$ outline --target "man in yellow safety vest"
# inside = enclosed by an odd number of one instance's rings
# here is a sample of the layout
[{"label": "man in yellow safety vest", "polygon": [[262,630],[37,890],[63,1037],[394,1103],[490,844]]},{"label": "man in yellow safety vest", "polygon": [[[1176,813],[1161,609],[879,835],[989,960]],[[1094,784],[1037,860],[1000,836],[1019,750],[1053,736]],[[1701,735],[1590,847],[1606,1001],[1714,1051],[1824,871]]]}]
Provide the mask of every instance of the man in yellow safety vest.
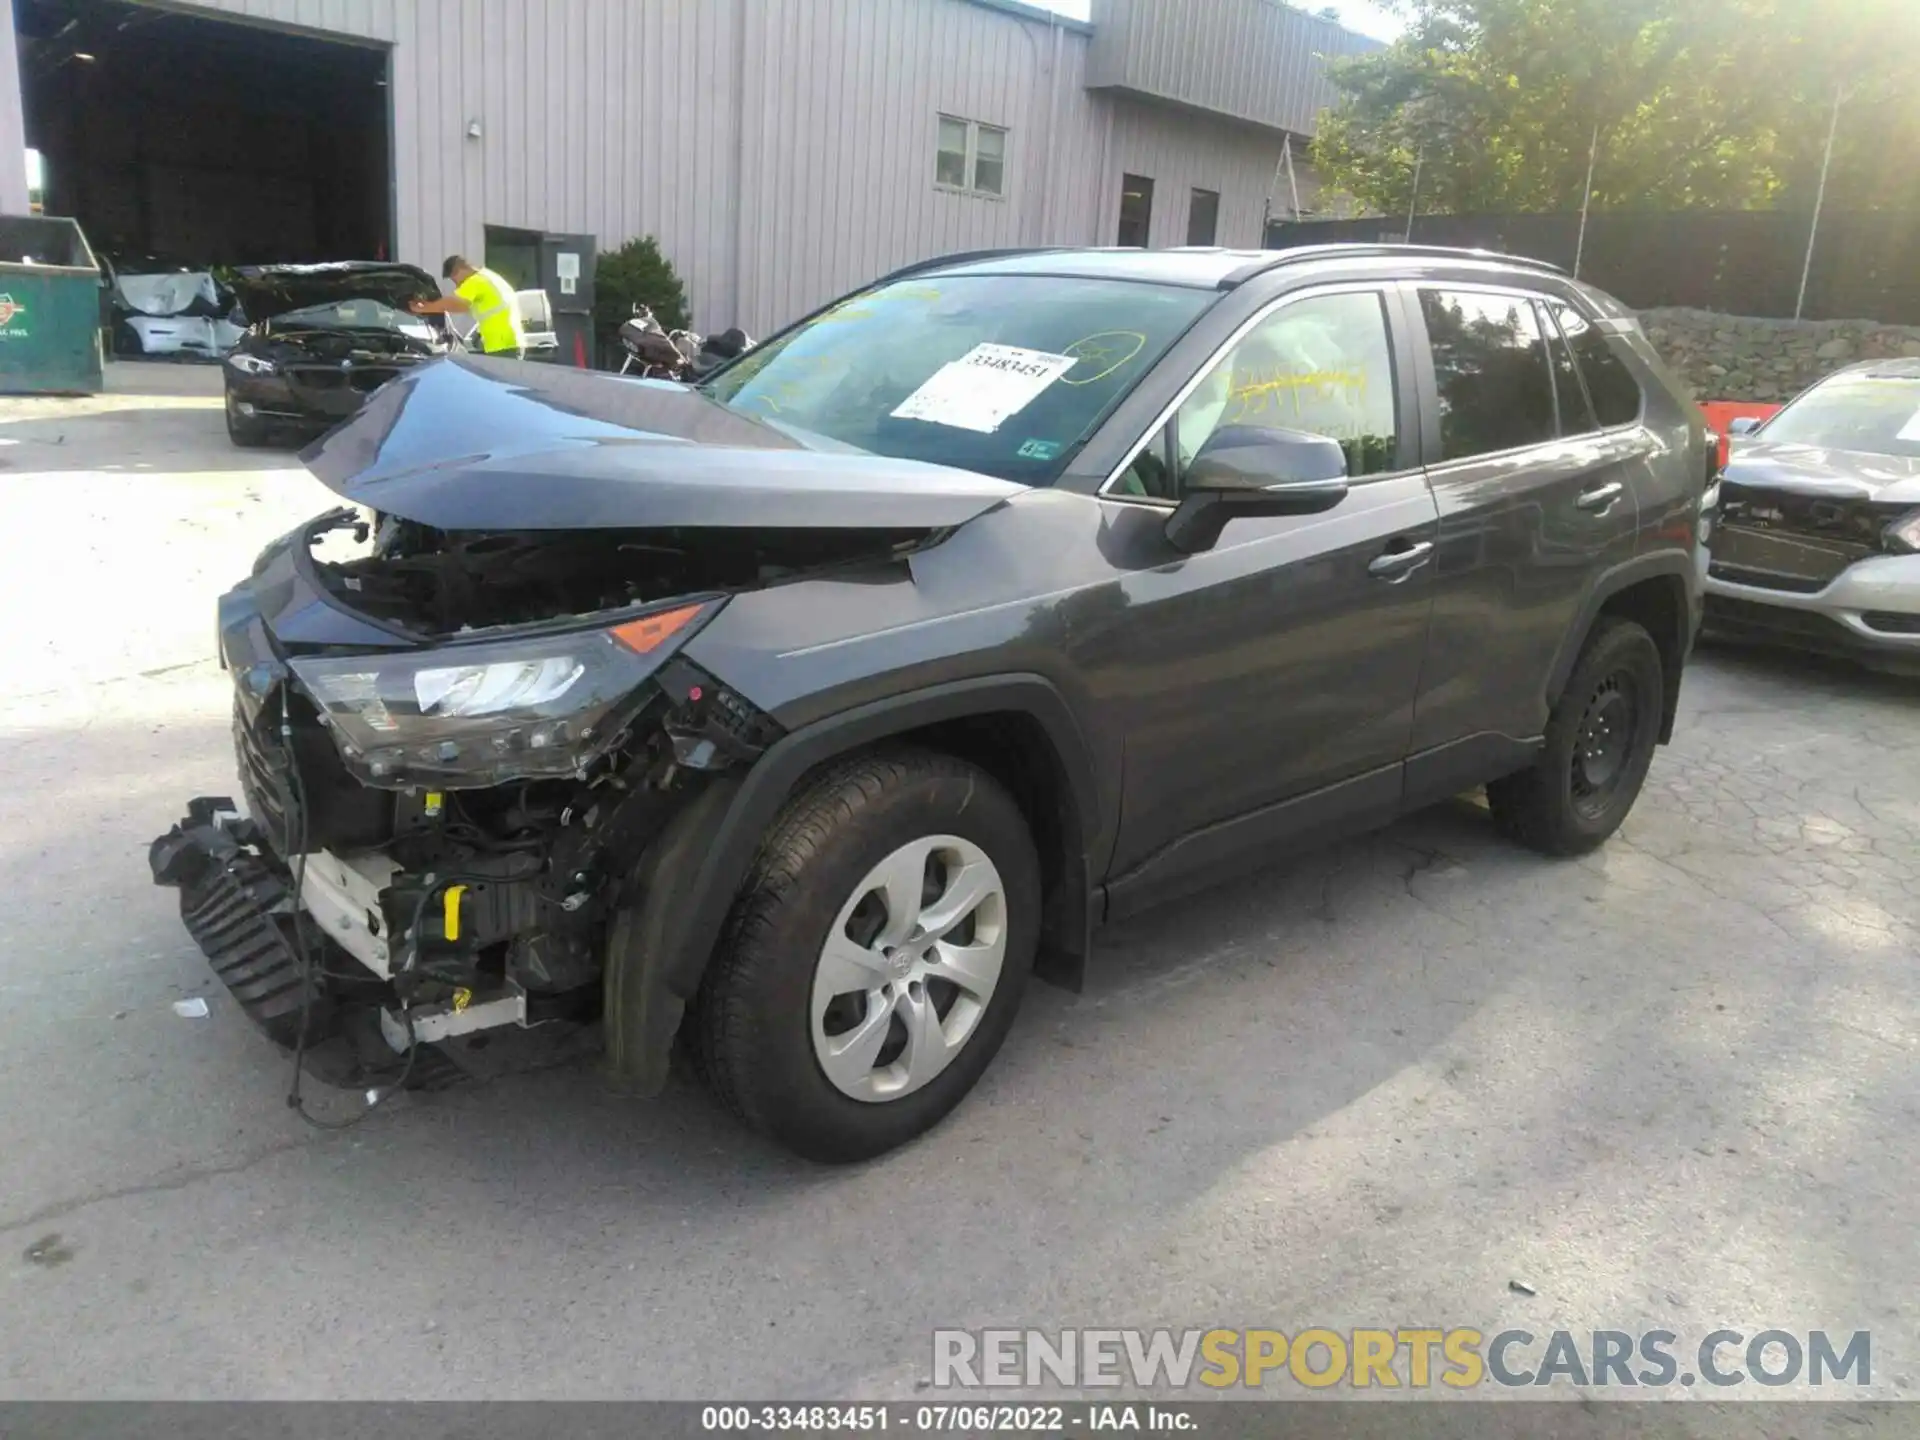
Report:
[{"label": "man in yellow safety vest", "polygon": [[444,261],[442,275],[454,284],[454,294],[441,299],[411,301],[410,308],[415,315],[465,313],[473,315],[480,348],[487,355],[520,358],[524,355],[525,335],[513,288],[504,278],[490,269],[473,266],[464,256],[452,255]]}]

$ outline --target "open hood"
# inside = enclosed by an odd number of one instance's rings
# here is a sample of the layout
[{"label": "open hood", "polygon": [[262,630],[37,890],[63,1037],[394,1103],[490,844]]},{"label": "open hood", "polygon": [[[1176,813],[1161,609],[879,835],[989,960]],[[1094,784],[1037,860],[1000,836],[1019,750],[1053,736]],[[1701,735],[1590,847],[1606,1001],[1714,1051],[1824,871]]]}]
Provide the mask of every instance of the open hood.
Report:
[{"label": "open hood", "polygon": [[400,311],[412,300],[439,298],[440,288],[426,272],[414,266],[388,262],[354,261],[321,264],[244,267],[234,272],[229,283],[249,321],[260,321],[309,307],[352,300],[374,300]]},{"label": "open hood", "polygon": [[1920,459],[1784,442],[1760,440],[1736,441],[1723,477],[1737,485],[1840,500],[1864,500],[1879,504],[1920,504]]},{"label": "open hood", "polygon": [[319,479],[349,501],[444,531],[501,531],[680,528],[930,530],[954,527],[1025,491],[1019,484],[962,470],[852,451],[735,411],[679,384],[462,355],[420,365],[378,391],[358,415],[306,449],[301,458]]}]

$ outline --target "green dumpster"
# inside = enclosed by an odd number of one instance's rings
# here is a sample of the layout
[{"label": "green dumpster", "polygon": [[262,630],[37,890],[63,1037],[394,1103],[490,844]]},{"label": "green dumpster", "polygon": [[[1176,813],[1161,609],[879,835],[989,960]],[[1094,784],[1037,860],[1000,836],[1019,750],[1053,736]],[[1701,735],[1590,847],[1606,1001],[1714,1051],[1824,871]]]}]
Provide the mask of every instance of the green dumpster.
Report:
[{"label": "green dumpster", "polygon": [[96,394],[104,388],[100,295],[101,271],[75,219],[39,216],[0,216],[0,393]]}]

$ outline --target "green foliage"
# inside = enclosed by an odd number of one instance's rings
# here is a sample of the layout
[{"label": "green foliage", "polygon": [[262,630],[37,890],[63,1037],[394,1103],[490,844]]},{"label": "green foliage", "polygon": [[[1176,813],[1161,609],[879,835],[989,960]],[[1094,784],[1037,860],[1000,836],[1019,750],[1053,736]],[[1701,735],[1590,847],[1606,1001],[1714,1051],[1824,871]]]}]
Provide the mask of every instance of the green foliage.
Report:
[{"label": "green foliage", "polygon": [[594,276],[594,326],[603,343],[616,343],[619,324],[631,316],[635,303],[648,305],[663,328],[671,330],[689,325],[684,285],[652,235],[631,239],[619,248],[599,255]]},{"label": "green foliage", "polygon": [[1418,158],[1420,211],[1562,211],[1579,208],[1596,131],[1593,201],[1596,208],[1753,208],[1811,204],[1836,93],[1845,95],[1828,200],[1843,208],[1899,208],[1920,204],[1920,91],[1905,76],[1920,40],[1920,4],[1913,0],[1402,0],[1410,28],[1389,50],[1337,63],[1333,76],[1343,98],[1323,121],[1313,152],[1326,182],[1379,212],[1402,213],[1410,203]]}]

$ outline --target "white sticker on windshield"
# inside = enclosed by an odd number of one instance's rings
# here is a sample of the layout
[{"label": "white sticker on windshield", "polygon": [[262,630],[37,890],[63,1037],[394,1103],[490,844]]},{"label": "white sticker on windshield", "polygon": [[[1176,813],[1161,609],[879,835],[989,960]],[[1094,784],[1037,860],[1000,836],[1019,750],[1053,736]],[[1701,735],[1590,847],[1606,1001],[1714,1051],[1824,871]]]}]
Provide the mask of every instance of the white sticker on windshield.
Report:
[{"label": "white sticker on windshield", "polygon": [[986,433],[995,432],[1006,419],[1021,410],[1076,363],[1077,357],[984,343],[941,368],[891,412],[892,416]]},{"label": "white sticker on windshield", "polygon": [[1916,412],[1897,433],[1897,439],[1904,441],[1920,441],[1920,410]]}]

